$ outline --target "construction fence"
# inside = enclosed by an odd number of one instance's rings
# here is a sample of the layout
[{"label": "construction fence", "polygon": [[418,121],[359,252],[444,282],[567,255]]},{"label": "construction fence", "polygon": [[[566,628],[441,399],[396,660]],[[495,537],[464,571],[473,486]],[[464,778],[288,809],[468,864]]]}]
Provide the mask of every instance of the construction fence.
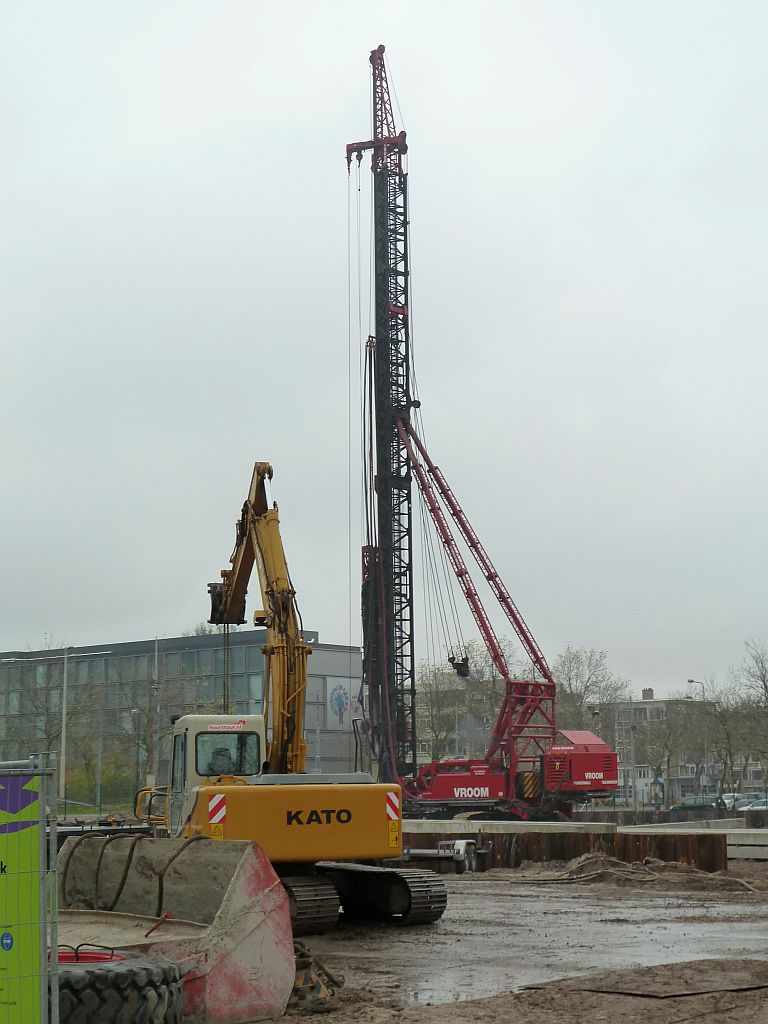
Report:
[{"label": "construction fence", "polygon": [[55,768],[48,765],[56,760],[50,755],[32,755],[24,760],[0,762],[0,1024],[58,1024],[58,956],[48,956],[48,950],[57,951],[56,872],[57,850],[56,840],[57,794]]}]

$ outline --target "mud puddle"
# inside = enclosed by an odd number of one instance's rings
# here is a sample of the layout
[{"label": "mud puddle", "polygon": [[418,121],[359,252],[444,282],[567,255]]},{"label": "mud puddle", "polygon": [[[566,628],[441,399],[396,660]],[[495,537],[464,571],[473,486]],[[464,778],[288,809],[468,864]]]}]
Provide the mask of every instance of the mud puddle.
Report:
[{"label": "mud puddle", "polygon": [[449,909],[437,925],[410,928],[343,926],[328,935],[307,937],[312,951],[334,972],[343,972],[350,987],[361,988],[402,1007],[452,1003],[513,992],[527,986],[595,972],[714,958],[759,958],[764,955],[764,940],[768,923],[768,901],[746,894],[673,893],[619,890],[607,885],[530,886],[479,878],[449,880]]}]

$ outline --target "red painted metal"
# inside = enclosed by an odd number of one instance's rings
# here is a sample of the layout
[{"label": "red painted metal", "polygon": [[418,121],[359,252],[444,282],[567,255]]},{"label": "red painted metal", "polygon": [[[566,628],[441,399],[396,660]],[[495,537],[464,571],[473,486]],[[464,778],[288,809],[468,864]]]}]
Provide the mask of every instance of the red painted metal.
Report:
[{"label": "red painted metal", "polygon": [[[420,489],[452,567],[469,606],[493,663],[504,681],[505,693],[486,756],[487,763],[492,764],[495,759],[506,768],[505,776],[507,781],[503,797],[509,801],[516,798],[516,775],[519,770],[535,768],[542,754],[548,751],[555,737],[554,704],[555,685],[543,656],[538,652],[538,663],[545,668],[549,678],[545,681],[512,679],[501,646],[475,587],[439,502],[430,478],[434,481],[465,538],[473,538],[473,552],[483,552],[486,577],[498,577],[467,519],[444,479],[429,458],[412,425],[398,420],[398,430]],[[426,786],[424,769],[417,774],[416,788],[426,799],[444,799],[436,794],[443,771],[432,769],[429,773],[430,785]],[[526,626],[529,639],[526,650],[539,650]],[[478,789],[467,782],[456,787],[461,790]],[[493,592],[507,592],[501,583]],[[508,604],[516,611],[510,597]],[[517,613],[518,622],[523,618]],[[482,798],[491,797],[483,793]]]},{"label": "red painted metal", "polygon": [[554,680],[546,660],[533,635],[519,611],[452,491],[440,469],[434,464],[410,422],[407,429],[427,468],[430,475],[435,481],[449,511],[507,617],[512,625],[532,663],[546,682],[554,686]]},{"label": "red painted metal", "polygon": [[618,788],[618,756],[599,737],[588,731],[564,731],[559,734],[566,742],[556,742],[544,759],[544,787],[546,792],[557,792],[563,795],[574,796],[581,794],[593,795],[597,792],[612,793]]},{"label": "red painted metal", "polygon": [[57,958],[59,963],[71,964],[74,963],[105,963],[125,960],[125,956],[115,950],[73,949],[63,949],[59,948]]},{"label": "red painted metal", "polygon": [[392,108],[384,60],[385,45],[379,45],[370,55],[373,77],[374,139],[348,144],[346,150],[348,169],[354,157],[360,163],[366,150],[373,150],[373,173],[388,166],[398,173],[402,173],[402,157],[408,150],[405,130],[397,133]]},{"label": "red painted metal", "polygon": [[[413,780],[404,781],[407,793],[418,799],[448,807],[470,803],[489,806],[502,802],[519,817],[528,817],[527,802],[523,800],[517,775],[524,771],[542,773],[542,792],[538,795],[565,799],[615,790],[618,784],[617,755],[590,732],[560,733],[565,741],[558,743],[555,719],[555,681],[542,652],[439,468],[434,464],[411,423],[398,421],[398,431],[420,490],[451,565],[495,667],[504,681],[504,696],[484,759],[446,759],[421,768]],[[470,550],[541,679],[520,680],[511,678],[504,653],[473,582],[442,507],[438,494]]]}]

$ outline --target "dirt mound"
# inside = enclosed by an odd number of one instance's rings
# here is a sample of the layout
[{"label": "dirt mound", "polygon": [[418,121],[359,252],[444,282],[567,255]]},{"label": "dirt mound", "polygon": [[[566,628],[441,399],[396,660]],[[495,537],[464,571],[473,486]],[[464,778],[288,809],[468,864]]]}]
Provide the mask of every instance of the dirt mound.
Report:
[{"label": "dirt mound", "polygon": [[607,883],[621,887],[646,886],[657,889],[691,891],[738,892],[768,895],[768,878],[764,872],[745,872],[740,865],[734,870],[709,873],[691,865],[648,858],[641,862],[628,863],[602,853],[588,853],[567,862],[523,862],[518,869],[494,869],[478,876],[487,879],[498,878],[525,884],[548,883]]}]

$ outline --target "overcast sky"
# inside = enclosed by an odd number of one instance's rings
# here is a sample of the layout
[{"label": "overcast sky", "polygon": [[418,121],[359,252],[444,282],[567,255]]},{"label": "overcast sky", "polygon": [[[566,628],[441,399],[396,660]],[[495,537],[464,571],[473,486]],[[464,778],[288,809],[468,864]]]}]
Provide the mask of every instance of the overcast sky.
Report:
[{"label": "overcast sky", "polygon": [[[349,192],[343,146],[370,136],[370,49],[383,41],[409,142],[414,351],[428,442],[550,661],[567,643],[606,649],[612,667],[635,684],[669,692],[740,662],[745,638],[767,639],[768,489],[765,418],[768,224],[765,199],[768,7],[762,2],[457,3],[93,2],[6,4],[0,41],[0,309],[3,351],[0,555],[4,591],[0,650],[38,648],[45,634],[74,645],[177,635],[208,616],[207,584],[226,566],[254,459],[272,460],[286,547],[306,626],[327,642],[359,641],[358,350],[369,323],[349,314],[348,251],[356,249],[354,175]],[[361,217],[369,211],[367,160],[362,174]]]}]

